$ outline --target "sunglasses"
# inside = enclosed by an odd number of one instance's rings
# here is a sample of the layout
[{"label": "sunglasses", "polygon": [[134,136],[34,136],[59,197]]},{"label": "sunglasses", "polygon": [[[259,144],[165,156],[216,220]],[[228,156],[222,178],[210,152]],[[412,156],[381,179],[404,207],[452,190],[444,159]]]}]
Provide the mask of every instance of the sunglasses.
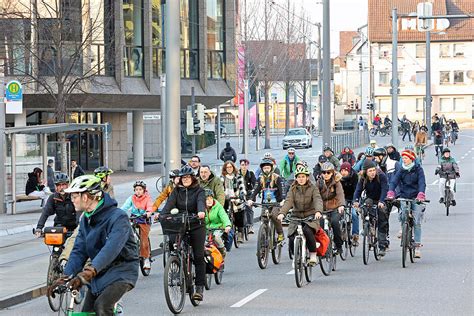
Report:
[{"label": "sunglasses", "polygon": [[332,174],[332,171],[323,171],[322,174]]}]

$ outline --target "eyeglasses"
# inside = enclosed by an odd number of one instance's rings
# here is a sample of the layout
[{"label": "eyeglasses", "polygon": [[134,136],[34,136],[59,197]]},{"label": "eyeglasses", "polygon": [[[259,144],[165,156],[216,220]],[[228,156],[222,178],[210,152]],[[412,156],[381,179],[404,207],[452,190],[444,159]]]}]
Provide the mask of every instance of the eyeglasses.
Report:
[{"label": "eyeglasses", "polygon": [[288,155],[294,155],[294,153],[293,152],[289,152]]},{"label": "eyeglasses", "polygon": [[200,162],[197,160],[191,160],[191,162],[198,163]]},{"label": "eyeglasses", "polygon": [[322,171],[322,174],[332,174],[332,171]]}]

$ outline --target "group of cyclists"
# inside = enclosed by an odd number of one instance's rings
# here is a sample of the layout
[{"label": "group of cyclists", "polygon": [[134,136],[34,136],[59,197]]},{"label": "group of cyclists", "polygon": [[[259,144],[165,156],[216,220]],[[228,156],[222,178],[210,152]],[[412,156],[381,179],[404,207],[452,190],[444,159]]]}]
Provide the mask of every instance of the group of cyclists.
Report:
[{"label": "group of cyclists", "polygon": [[[218,175],[208,165],[202,164],[199,156],[194,156],[181,168],[169,172],[170,181],[154,202],[144,181],[136,181],[133,185],[133,193],[119,209],[110,179],[113,170],[106,167],[97,168],[93,174],[80,176],[70,182],[68,176],[62,173],[55,175],[56,192],[49,197],[37,225],[36,234],[40,235],[48,216],[56,215],[53,225],[66,227],[73,234],[67,241],[62,256],[63,275],[48,290],[48,295],[54,296],[56,286],[67,283],[77,289],[87,284],[90,288],[85,300],[83,311],[94,312],[98,315],[111,315],[115,303],[137,283],[140,258],[144,259],[143,269],[150,269],[150,226],[153,220],[160,220],[172,214],[193,214],[196,218],[189,226],[188,231],[195,269],[195,291],[191,294],[194,300],[202,301],[206,275],[205,248],[207,229],[211,230],[218,249],[225,258],[228,240],[234,226],[238,244],[244,242],[244,228],[253,233],[253,205],[259,196],[263,201],[280,203],[271,210],[271,220],[276,229],[278,244],[285,240],[282,221],[291,210],[293,217],[304,218],[314,216],[314,221],[304,224],[303,233],[306,238],[310,264],[317,263],[317,246],[315,234],[322,225],[322,216],[326,215],[333,228],[336,255],[342,252],[343,241],[339,224],[340,216],[350,202],[353,222],[351,237],[353,245],[359,244],[359,209],[366,199],[372,200],[377,207],[379,256],[384,256],[390,245],[389,230],[389,217],[396,198],[411,199],[414,203],[401,205],[400,222],[404,221],[404,207],[411,207],[414,217],[415,257],[421,258],[423,206],[426,195],[425,173],[419,156],[424,153],[416,149],[419,144],[409,145],[400,152],[391,143],[380,147],[373,139],[363,153],[356,155],[351,148],[345,147],[338,156],[330,146],[324,147],[314,166],[299,158],[294,148],[290,148],[279,164],[270,152],[265,153],[256,170],[252,172],[249,159],[240,159],[238,166],[232,161],[225,161]],[[460,176],[459,167],[448,148],[443,148],[437,173],[450,184],[454,204],[455,179]],[[140,239],[140,250],[128,219],[132,216],[139,221]],[[287,232],[290,248],[293,247],[297,225],[290,223]],[[440,181],[441,204],[443,200],[445,182]],[[170,236],[170,248],[175,237]]]}]

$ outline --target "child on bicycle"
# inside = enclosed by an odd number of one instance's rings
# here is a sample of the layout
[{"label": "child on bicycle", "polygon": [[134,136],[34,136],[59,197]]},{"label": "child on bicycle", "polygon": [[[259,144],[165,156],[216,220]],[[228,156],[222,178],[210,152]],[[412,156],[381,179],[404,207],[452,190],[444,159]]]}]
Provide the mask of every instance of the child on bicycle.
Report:
[{"label": "child on bicycle", "polygon": [[435,171],[435,175],[439,174],[440,178],[439,183],[439,188],[440,196],[439,203],[444,203],[445,198],[444,194],[445,185],[447,181],[450,188],[452,198],[451,203],[454,207],[456,204],[454,190],[456,181],[455,179],[460,177],[459,167],[455,159],[451,156],[451,152],[449,148],[444,148],[442,152],[442,156],[440,160],[439,165]]},{"label": "child on bicycle", "polygon": [[224,230],[227,235],[231,228],[231,222],[226,212],[223,207],[218,201],[214,199],[214,192],[210,189],[205,189],[206,205],[206,212],[205,221],[207,229],[219,229],[213,231],[214,240],[218,249],[221,253],[224,258],[226,254],[225,244],[222,237]]},{"label": "child on bicycle", "polygon": [[151,226],[149,218],[151,217],[153,212],[152,207],[152,200],[146,188],[147,187],[145,182],[139,180],[134,183],[133,188],[135,193],[127,199],[125,203],[121,207],[121,209],[127,212],[131,211],[131,215],[138,217],[134,220],[139,224],[140,240],[140,257],[144,258],[144,262],[143,269],[151,269],[151,264],[149,260],[151,252],[150,248],[149,237]]},{"label": "child on bicycle", "polygon": [[[387,199],[391,200],[395,199],[395,188],[398,188],[398,197],[408,199],[417,199],[409,204],[401,203],[401,207],[400,220],[403,224],[406,219],[407,210],[407,206],[411,208],[413,212],[415,224],[414,226],[415,252],[415,258],[421,258],[421,238],[422,232],[421,227],[425,206],[415,202],[417,201],[421,202],[425,201],[425,196],[426,184],[424,171],[421,165],[415,162],[416,156],[412,150],[404,150],[402,153],[402,163],[401,167],[392,178],[389,185],[389,191],[387,194]],[[399,232],[399,238],[402,236]]]}]

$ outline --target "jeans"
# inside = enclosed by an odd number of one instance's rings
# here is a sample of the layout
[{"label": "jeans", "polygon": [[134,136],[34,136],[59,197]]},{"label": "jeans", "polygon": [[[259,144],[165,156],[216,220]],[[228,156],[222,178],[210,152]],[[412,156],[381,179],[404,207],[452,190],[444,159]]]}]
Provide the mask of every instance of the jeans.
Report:
[{"label": "jeans", "polygon": [[448,181],[448,185],[450,188],[452,200],[456,199],[454,194],[455,194],[454,190],[456,182],[456,180],[454,179],[439,178],[439,188],[440,196],[445,198],[445,185],[446,181]]},{"label": "jeans", "polygon": [[[343,243],[341,236],[341,231],[339,223],[340,217],[340,215],[337,210],[333,210],[326,213],[330,222],[333,231],[334,237],[334,241],[337,248],[341,248]],[[320,223],[321,227],[324,227],[324,220],[322,217]]]},{"label": "jeans", "polygon": [[244,213],[245,211],[245,215],[246,225],[250,225],[251,226],[253,225],[254,213],[253,208],[248,206],[245,206]]},{"label": "jeans", "polygon": [[359,216],[355,208],[352,208],[351,212],[352,214],[352,230],[351,235],[359,235],[360,225],[359,220]]},{"label": "jeans", "polygon": [[405,141],[405,137],[408,135],[409,140],[411,143],[411,134],[409,130],[407,128],[406,130],[405,128],[404,133],[402,137],[402,140]]},{"label": "jeans", "polygon": [[[310,253],[311,252],[315,252],[317,251],[315,235],[315,230],[310,227],[307,225],[303,224],[303,233],[305,237],[306,241],[306,245]],[[293,235],[289,236],[289,246],[293,253],[294,253],[294,240],[297,233],[296,231]]]},{"label": "jeans", "polygon": [[399,219],[402,224],[405,222],[407,211],[410,207],[413,211],[414,219],[414,235],[415,243],[420,244],[421,244],[421,238],[422,234],[421,225],[424,215],[425,206],[421,204],[418,204],[414,202],[402,202],[401,205],[401,210],[402,210],[399,214]]},{"label": "jeans", "polygon": [[133,287],[131,284],[123,282],[115,282],[104,289],[99,295],[95,295],[90,291],[87,293],[82,310],[82,312],[95,312],[97,316],[110,316],[114,315],[114,306],[121,298],[126,292],[130,291]]}]

